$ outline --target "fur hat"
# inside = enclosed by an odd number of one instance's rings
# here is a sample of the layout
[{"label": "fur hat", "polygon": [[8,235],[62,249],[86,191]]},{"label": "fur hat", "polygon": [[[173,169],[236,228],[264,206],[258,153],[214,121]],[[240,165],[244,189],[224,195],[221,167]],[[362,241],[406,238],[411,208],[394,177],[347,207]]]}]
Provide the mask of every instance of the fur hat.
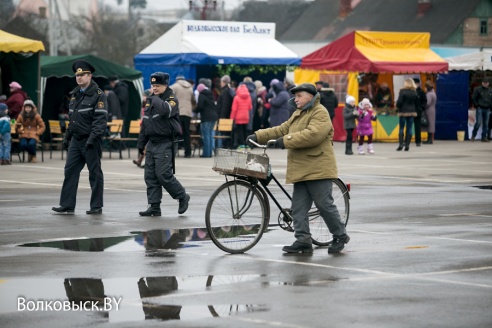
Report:
[{"label": "fur hat", "polygon": [[363,98],[361,102],[360,101],[359,105],[362,109],[367,103],[371,108],[373,107],[369,99],[367,98]]},{"label": "fur hat", "polygon": [[152,84],[169,85],[169,74],[161,72],[156,72],[150,75],[150,83]]},{"label": "fur hat", "polygon": [[349,95],[347,95],[346,98],[345,102],[348,104],[350,104],[352,101],[355,105],[355,98],[353,96]]}]

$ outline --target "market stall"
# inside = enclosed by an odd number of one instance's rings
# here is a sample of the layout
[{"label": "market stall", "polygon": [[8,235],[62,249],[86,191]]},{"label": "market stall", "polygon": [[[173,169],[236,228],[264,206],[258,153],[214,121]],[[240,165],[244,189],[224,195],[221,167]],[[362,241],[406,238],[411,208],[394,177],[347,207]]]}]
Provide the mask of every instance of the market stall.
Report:
[{"label": "market stall", "polygon": [[1,75],[0,82],[0,93],[8,95],[9,89],[9,85],[12,81],[16,81],[22,85],[23,89],[31,99],[38,103],[38,94],[40,77],[39,72],[39,65],[40,52],[45,50],[44,46],[42,42],[21,37],[0,30],[0,71]]},{"label": "market stall", "polygon": [[[359,100],[359,95],[363,94],[374,97],[379,85],[384,82],[389,86],[395,102],[404,77],[420,77],[422,84],[429,78],[434,78],[435,74],[448,71],[448,63],[430,49],[430,33],[382,32],[354,31],[336,40],[324,47],[302,58],[300,68],[295,70],[294,77],[296,83],[323,81],[328,82],[334,88],[340,102],[334,121],[335,131],[335,140],[342,141],[346,139],[343,123],[342,111],[345,97],[348,93]],[[398,141],[398,119],[391,108],[379,109],[378,119],[374,124],[375,133],[374,140],[381,141]]]},{"label": "market stall", "polygon": [[211,77],[211,67],[218,65],[274,65],[278,66],[299,65],[300,59],[296,54],[275,39],[275,23],[241,22],[217,21],[194,21],[182,20],[167,32],[134,57],[135,68],[143,72],[146,87],[148,84],[148,78],[153,72],[162,71],[170,74],[172,84],[177,74],[196,80],[202,77]]}]

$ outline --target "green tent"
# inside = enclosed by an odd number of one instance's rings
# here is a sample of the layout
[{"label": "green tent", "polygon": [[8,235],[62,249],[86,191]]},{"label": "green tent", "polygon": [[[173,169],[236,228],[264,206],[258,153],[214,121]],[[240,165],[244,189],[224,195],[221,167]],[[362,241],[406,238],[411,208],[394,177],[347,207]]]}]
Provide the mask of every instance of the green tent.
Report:
[{"label": "green tent", "polygon": [[32,99],[37,103],[38,101],[38,94],[37,94],[39,79],[39,62],[40,52],[45,50],[42,42],[21,37],[0,30],[0,93],[5,94],[9,97],[9,85],[12,81],[16,81],[22,85],[23,89],[28,95]]},{"label": "green tent", "polygon": [[128,115],[125,119],[126,125],[131,120],[139,119],[141,111],[141,96],[143,93],[143,81],[141,72],[118,64],[113,63],[92,55],[76,55],[74,56],[49,56],[41,57],[41,86],[40,90],[41,98],[41,103],[40,110],[44,121],[53,120],[58,120],[59,110],[63,103],[65,94],[66,95],[77,86],[72,68],[73,62],[80,59],[85,60],[94,66],[93,80],[98,84],[101,89],[109,83],[108,78],[113,75],[118,76],[119,80],[124,82],[128,85],[129,95],[129,104]]}]

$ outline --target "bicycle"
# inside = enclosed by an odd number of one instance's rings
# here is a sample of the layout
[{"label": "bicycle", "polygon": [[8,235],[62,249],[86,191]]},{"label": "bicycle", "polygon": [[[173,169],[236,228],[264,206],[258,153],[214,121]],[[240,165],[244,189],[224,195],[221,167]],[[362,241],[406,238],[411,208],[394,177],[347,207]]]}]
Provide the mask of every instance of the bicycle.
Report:
[{"label": "bicycle", "polygon": [[[254,154],[250,152],[225,149],[218,149],[214,162],[213,170],[225,175],[226,182],[217,188],[211,196],[207,204],[205,218],[207,231],[214,244],[223,251],[233,254],[246,252],[256,245],[270,225],[270,205],[268,195],[279,209],[278,224],[283,230],[293,232],[292,224],[293,222],[291,208],[283,208],[268,187],[272,179],[290,201],[292,197],[271,172],[267,150],[270,145],[274,144],[276,140],[269,140],[265,146],[249,141],[257,147],[263,149],[263,154]],[[313,245],[321,246],[329,246],[332,241],[332,236],[314,203],[312,209],[308,212]],[[346,227],[349,218],[350,204],[350,187],[339,178],[333,181],[332,196],[340,214],[340,218]]]}]

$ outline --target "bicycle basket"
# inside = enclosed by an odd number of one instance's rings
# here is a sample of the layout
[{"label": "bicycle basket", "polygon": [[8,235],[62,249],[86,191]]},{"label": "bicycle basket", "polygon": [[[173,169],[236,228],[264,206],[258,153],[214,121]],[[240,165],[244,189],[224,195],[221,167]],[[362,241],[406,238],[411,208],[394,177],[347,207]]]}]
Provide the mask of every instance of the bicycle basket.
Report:
[{"label": "bicycle basket", "polygon": [[214,163],[213,170],[219,172],[226,174],[247,176],[259,179],[263,179],[267,178],[269,165],[269,159],[267,156],[245,152],[226,149],[217,149],[217,153],[214,159]]}]

